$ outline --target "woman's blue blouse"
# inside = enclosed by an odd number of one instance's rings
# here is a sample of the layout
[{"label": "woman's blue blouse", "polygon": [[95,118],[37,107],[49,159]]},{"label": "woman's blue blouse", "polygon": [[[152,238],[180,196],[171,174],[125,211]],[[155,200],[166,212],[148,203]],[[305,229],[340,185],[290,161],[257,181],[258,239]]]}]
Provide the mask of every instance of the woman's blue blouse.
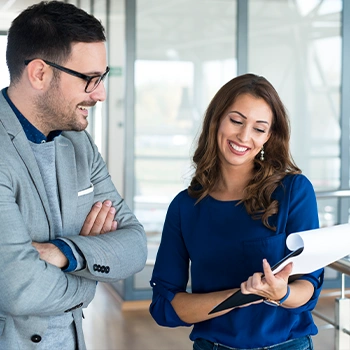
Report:
[{"label": "woman's blue blouse", "polygon": [[[289,253],[285,243],[289,234],[319,227],[318,213],[314,190],[309,180],[303,175],[287,175],[280,186],[274,191],[273,198],[279,201],[279,213],[269,218],[269,222],[276,227],[276,231],[266,228],[260,220],[254,220],[246,211],[244,205],[234,201],[220,201],[208,196],[195,205],[196,200],[188,195],[187,190],[180,192],[174,199],[169,206],[150,284],[153,289],[153,296],[150,308],[151,315],[159,325],[170,327],[185,326],[193,326],[180,320],[170,303],[176,293],[188,290],[189,275],[191,278],[191,289],[193,293],[204,293],[237,288],[255,272],[262,272],[262,261],[265,257],[271,266]],[[317,334],[317,328],[313,321],[311,313],[315,306],[322,287],[323,277],[323,268],[300,278],[310,281],[315,289],[314,295],[305,305],[292,309],[270,306],[264,303],[234,309],[226,314],[212,319],[194,324],[190,336],[191,340],[202,338],[232,347],[245,348],[252,348],[272,345],[303,336]]]}]

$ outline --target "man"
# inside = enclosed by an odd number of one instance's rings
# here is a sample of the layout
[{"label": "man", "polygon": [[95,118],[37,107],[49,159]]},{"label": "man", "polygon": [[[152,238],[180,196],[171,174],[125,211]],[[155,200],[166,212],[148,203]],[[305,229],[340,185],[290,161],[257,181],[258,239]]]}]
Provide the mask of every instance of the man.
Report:
[{"label": "man", "polygon": [[128,208],[112,183],[104,162],[90,136],[85,132],[89,110],[96,102],[105,100],[106,94],[103,80],[108,72],[106,57],[104,28],[97,19],[73,5],[58,1],[48,1],[34,5],[25,10],[13,21],[8,35],[7,62],[10,74],[10,85],[0,93],[0,259],[1,263],[0,286],[0,349],[85,349],[82,327],[82,308],[86,307],[94,297],[97,281],[112,282],[125,278],[141,270],[144,266],[147,253],[145,233],[142,226]]}]

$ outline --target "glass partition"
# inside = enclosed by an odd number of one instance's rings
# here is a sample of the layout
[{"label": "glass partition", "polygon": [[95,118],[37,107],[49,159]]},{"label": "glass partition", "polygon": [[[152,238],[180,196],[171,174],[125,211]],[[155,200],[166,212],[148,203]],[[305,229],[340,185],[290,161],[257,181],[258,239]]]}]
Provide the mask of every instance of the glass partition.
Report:
[{"label": "glass partition", "polygon": [[8,69],[6,63],[6,53],[7,37],[7,33],[5,32],[1,33],[0,31],[0,75],[2,79],[1,80],[0,90],[8,86],[9,84],[9,74]]},{"label": "glass partition", "polygon": [[[290,117],[292,133],[291,142],[291,148],[294,159],[305,175],[309,177],[314,186],[316,191],[326,191],[338,189],[340,184],[340,139],[341,135],[340,120],[341,52],[342,54],[341,22],[342,0],[310,1],[289,1],[249,0],[248,43],[248,66],[250,71],[263,75],[275,86],[287,108]],[[320,204],[320,218],[322,226],[333,224],[338,220],[333,214],[337,211],[336,201],[332,200],[327,201],[323,200]]]},{"label": "glass partition", "polygon": [[198,0],[188,1],[138,0],[136,8],[135,114],[134,197],[134,211],[139,220],[143,223],[148,237],[149,257],[149,265],[140,273],[135,276],[135,288],[149,288],[149,281],[163,226],[166,211],[171,200],[178,192],[187,187],[191,177],[191,156],[204,112],[212,97],[221,86],[236,75],[237,67],[235,48],[236,42],[236,1],[206,1]]},{"label": "glass partition", "polygon": [[[291,141],[291,152],[297,164],[314,185],[316,192],[339,189],[341,181],[341,156],[340,147],[341,133],[340,120],[342,33],[342,0],[306,1],[292,1],[249,0],[248,38],[248,66],[250,71],[263,75],[275,86],[288,110],[290,118],[292,134]],[[318,200],[320,227],[338,224],[339,200],[335,198],[323,198]],[[326,268],[325,273],[325,287],[332,287],[339,275],[336,271]]]}]

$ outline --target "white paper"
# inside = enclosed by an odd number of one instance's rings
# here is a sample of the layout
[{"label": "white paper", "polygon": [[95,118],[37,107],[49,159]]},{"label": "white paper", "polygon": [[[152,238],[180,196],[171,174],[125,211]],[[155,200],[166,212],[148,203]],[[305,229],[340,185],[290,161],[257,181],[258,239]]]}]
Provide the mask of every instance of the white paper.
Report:
[{"label": "white paper", "polygon": [[326,266],[350,254],[350,224],[342,224],[339,225],[311,230],[290,234],[287,239],[286,243],[289,250],[293,251],[301,247],[304,248],[301,254],[295,257],[290,258],[280,265],[273,273],[276,273],[289,263],[293,261],[293,269],[291,275],[309,273]]}]

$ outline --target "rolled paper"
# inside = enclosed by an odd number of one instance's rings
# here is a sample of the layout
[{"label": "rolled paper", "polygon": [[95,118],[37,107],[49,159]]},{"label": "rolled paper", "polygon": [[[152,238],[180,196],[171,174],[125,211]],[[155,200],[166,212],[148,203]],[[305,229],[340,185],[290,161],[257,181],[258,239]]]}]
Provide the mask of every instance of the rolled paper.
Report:
[{"label": "rolled paper", "polygon": [[289,263],[293,261],[293,269],[291,275],[310,273],[326,266],[350,254],[350,224],[342,224],[329,227],[325,227],[317,229],[309,230],[291,234],[287,237],[286,244],[289,250],[294,251],[302,247],[303,249],[301,253],[286,260],[277,268],[272,272],[277,273],[285,266]]}]

